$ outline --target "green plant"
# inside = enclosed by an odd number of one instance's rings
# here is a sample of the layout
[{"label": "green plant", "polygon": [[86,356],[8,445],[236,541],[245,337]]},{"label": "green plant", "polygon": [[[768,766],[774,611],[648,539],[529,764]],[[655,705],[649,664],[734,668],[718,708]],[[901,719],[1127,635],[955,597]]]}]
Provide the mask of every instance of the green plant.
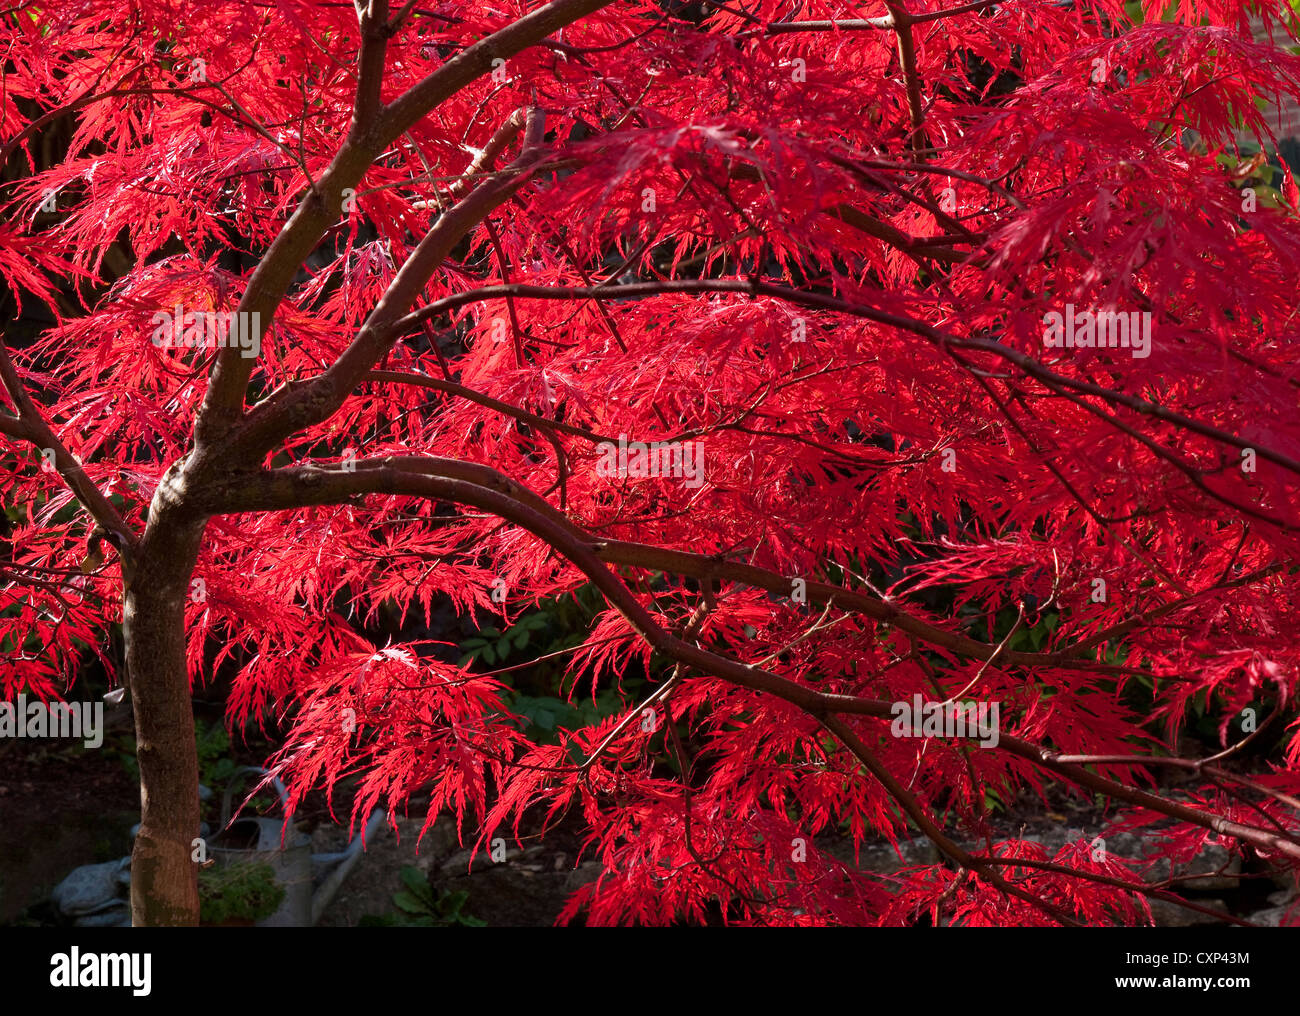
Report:
[{"label": "green plant", "polygon": [[273,868],[268,863],[235,863],[230,865],[209,867],[199,872],[200,922],[206,925],[218,925],[234,921],[254,921],[270,916],[278,909],[285,896],[285,890],[276,880]]},{"label": "green plant", "polygon": [[524,734],[540,743],[558,743],[557,728],[575,730],[593,724],[622,708],[622,701],[616,693],[608,689],[599,693],[594,703],[590,697],[576,695],[572,702],[553,696],[535,696],[517,693],[512,700],[513,711],[529,720]]},{"label": "green plant", "polygon": [[238,764],[228,756],[230,744],[228,733],[220,723],[212,723],[196,718],[196,739],[200,778],[201,783],[214,788],[224,786],[233,775]]},{"label": "green plant", "polygon": [[469,892],[443,890],[436,895],[424,873],[411,865],[401,868],[400,878],[406,888],[393,894],[392,901],[399,911],[383,915],[368,915],[359,921],[360,926],[419,927],[446,927],[450,926],[483,927],[487,922],[462,912]]},{"label": "green plant", "polygon": [[[599,594],[590,583],[584,583],[573,590],[540,600],[535,609],[518,618],[505,633],[495,626],[486,626],[460,643],[463,654],[460,666],[479,659],[490,665],[502,664],[512,655],[527,649],[534,658],[541,657],[580,645],[584,640],[582,634],[601,609]],[[564,660],[550,661],[557,673],[563,670]]]},{"label": "green plant", "polygon": [[548,620],[544,613],[538,612],[521,617],[506,634],[493,625],[480,628],[478,635],[469,637],[460,644],[465,653],[461,661],[462,665],[469,661],[480,657],[489,664],[501,663],[514,652],[522,650],[528,646],[534,634],[547,628]]}]

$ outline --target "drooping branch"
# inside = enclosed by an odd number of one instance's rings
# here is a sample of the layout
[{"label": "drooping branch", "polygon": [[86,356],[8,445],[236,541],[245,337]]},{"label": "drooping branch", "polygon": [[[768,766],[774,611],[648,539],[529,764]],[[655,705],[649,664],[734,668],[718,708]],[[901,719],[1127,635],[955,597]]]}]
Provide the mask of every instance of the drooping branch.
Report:
[{"label": "drooping branch", "polygon": [[1018,857],[992,857],[984,855],[974,855],[972,859],[982,865],[994,865],[1003,867],[1032,869],[1051,872],[1093,883],[1117,888],[1151,897],[1196,913],[1200,913],[1231,924],[1248,927],[1255,927],[1251,922],[1224,911],[1180,897],[1167,889],[1177,882],[1172,878],[1153,883],[1142,883],[1099,874],[1059,863],[1034,860]]},{"label": "drooping branch", "polygon": [[[862,614],[938,648],[982,662],[997,658],[1005,665],[1035,666],[1108,671],[1112,667],[1081,657],[1081,652],[1070,647],[1054,653],[1031,653],[1006,650],[936,626],[906,612],[900,604],[845,587],[799,576],[787,576],[764,568],[718,557],[630,542],[597,538],[579,528],[541,496],[489,466],[452,459],[429,456],[389,456],[355,460],[357,474],[385,475],[394,483],[399,475],[415,473],[458,480],[506,494],[578,541],[603,563],[671,573],[700,580],[725,580],[759,588],[780,596],[791,596],[796,578],[804,581],[804,591],[810,602]],[[241,475],[207,488],[201,506],[209,512],[268,510],[264,507],[251,508],[246,499],[253,485],[284,483],[275,496],[290,499],[275,507],[294,507],[292,491],[296,488],[333,501],[342,500],[352,474],[333,466],[311,466],[301,470],[273,470]]]},{"label": "drooping branch", "polygon": [[974,871],[1004,893],[1027,902],[1064,926],[1078,927],[1079,923],[1058,907],[1043,900],[1006,880],[996,869],[977,858],[946,836],[925,810],[915,796],[897,780],[844,720],[835,716],[823,716],[820,721],[880,783],[893,800],[898,803],[918,827],[942,853],[964,869]]},{"label": "drooping branch", "polygon": [[26,441],[39,450],[52,452],[54,467],[80,502],[110,537],[122,555],[126,566],[130,567],[129,557],[137,544],[137,536],[115,507],[89,477],[81,463],[55,434],[30,396],[11,359],[4,341],[0,338],[0,380],[18,412],[16,417],[6,415],[0,418],[0,431]]},{"label": "drooping branch", "polygon": [[1074,379],[1050,370],[1032,357],[992,339],[962,337],[927,324],[923,321],[824,293],[801,291],[756,279],[671,279],[658,281],[588,287],[517,284],[488,286],[453,294],[419,308],[394,322],[392,327],[401,334],[408,334],[423,321],[474,302],[511,296],[547,300],[616,300],[672,293],[726,293],[777,298],[796,305],[839,312],[910,332],[939,346],[977,350],[997,356],[1052,387],[1089,395],[1240,450],[1252,450],[1259,456],[1300,476],[1300,461],[1277,449],[1249,440],[1143,398],[1084,380]]},{"label": "drooping branch", "polygon": [[[790,597],[798,579],[809,602],[863,615],[936,648],[982,662],[998,661],[1001,665],[1109,672],[1118,668],[1092,659],[1086,654],[1107,640],[1099,635],[1052,652],[1026,652],[984,642],[938,626],[907,612],[898,601],[803,576],[784,575],[766,568],[720,557],[629,541],[604,539],[583,531],[543,497],[490,466],[435,456],[389,456],[356,460],[353,467],[363,473],[381,472],[438,476],[459,480],[505,494],[563,529],[603,563],[673,574],[703,581],[724,580],[764,590],[777,596]],[[275,470],[240,475],[206,489],[203,510],[221,512],[269,509],[248,507],[245,498],[251,485],[274,481],[287,484],[276,496],[291,498],[278,508],[295,507],[290,489],[309,490],[334,501],[344,499],[351,474],[331,465],[301,467],[307,471]],[[1277,568],[1269,567],[1229,579],[1142,615],[1150,620],[1217,592],[1239,587],[1271,575]],[[1111,628],[1116,635],[1132,628],[1135,618]]]},{"label": "drooping branch", "polygon": [[[260,471],[230,480],[204,508],[214,513],[275,511],[336,503],[364,494],[410,496],[465,505],[495,514],[539,537],[581,571],[654,649],[684,666],[751,690],[769,693],[823,721],[839,713],[884,718],[894,714],[894,703],[870,698],[817,691],[759,667],[743,664],[677,638],[661,626],[572,526],[524,501],[535,496],[486,467],[461,462],[445,470],[455,476],[436,475],[444,467],[422,458],[423,475],[384,466],[373,468],[359,464],[355,472],[306,466]],[[1004,733],[995,746],[1091,790],[1242,841],[1262,850],[1300,861],[1300,836],[1245,825],[1104,777],[1076,764],[1061,761],[1062,754]],[[463,477],[484,478],[492,485],[486,487]]]}]

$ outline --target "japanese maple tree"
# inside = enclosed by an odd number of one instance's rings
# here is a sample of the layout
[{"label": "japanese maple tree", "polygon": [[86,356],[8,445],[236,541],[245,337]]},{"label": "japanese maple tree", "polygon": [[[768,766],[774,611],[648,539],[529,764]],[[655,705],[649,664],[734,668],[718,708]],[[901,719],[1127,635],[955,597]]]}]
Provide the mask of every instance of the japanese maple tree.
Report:
[{"label": "japanese maple tree", "polygon": [[[0,686],[5,696],[64,697],[91,653],[127,688],[134,707],[143,811],[131,869],[136,925],[196,923],[199,809],[191,687],[229,673],[231,721],[283,722],[287,737],[271,762],[294,796],[354,780],[353,817],[430,793],[429,822],[450,811],[471,839],[509,836],[521,822],[578,817],[605,872],[564,910],[593,923],[725,920],[769,924],[1099,924],[1149,921],[1149,899],[1179,900],[1177,872],[1211,837],[1267,872],[1299,864],[1300,473],[1300,223],[1290,174],[1242,153],[1242,138],[1274,144],[1265,102],[1300,95],[1290,7],[1272,0],[714,3],[322,0],[41,0],[5,10],[1,140],[6,158],[0,261],[12,315],[45,305],[46,324],[0,348],[3,501],[22,515],[0,549]],[[438,602],[509,625],[528,606],[591,585],[602,607],[565,665],[572,695],[620,694],[622,708],[590,725],[531,741],[501,674],[418,631]],[[1115,824],[1152,840],[1143,863],[1075,842],[1058,851],[994,834],[991,805],[1053,787],[1105,802]],[[883,878],[817,849],[819,835],[930,838],[944,859]],[[997,728],[951,732],[898,718],[915,704],[928,716],[992,715]],[[1189,716],[1214,717],[1221,748],[1184,756]],[[375,635],[379,611],[400,618],[393,639]],[[646,674],[649,698],[625,690],[628,673]]]}]

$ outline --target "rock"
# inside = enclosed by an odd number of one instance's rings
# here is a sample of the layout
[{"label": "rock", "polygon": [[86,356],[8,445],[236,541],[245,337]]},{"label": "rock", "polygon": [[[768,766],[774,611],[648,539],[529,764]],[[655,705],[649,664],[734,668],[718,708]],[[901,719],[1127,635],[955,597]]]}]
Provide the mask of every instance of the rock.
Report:
[{"label": "rock", "polygon": [[441,874],[451,876],[461,876],[469,874],[477,874],[484,870],[508,864],[518,868],[525,855],[519,848],[506,844],[504,854],[504,860],[493,860],[491,847],[485,843],[475,852],[472,847],[458,851],[445,859],[438,866]]},{"label": "rock", "polygon": [[898,853],[888,843],[864,843],[856,859],[851,841],[846,838],[817,842],[818,849],[848,865],[857,867],[862,870],[883,873],[893,873],[905,867],[939,863],[942,859],[938,849],[928,840],[899,840]]},{"label": "rock", "polygon": [[440,816],[427,831],[419,843],[419,851],[422,856],[428,855],[430,863],[439,858],[443,857],[458,846],[456,823],[450,816]]},{"label": "rock", "polygon": [[448,860],[434,877],[435,888],[469,892],[466,911],[494,926],[527,927],[550,927],[575,890],[599,877],[603,868],[598,862],[590,861],[567,871],[528,870],[517,863],[520,852],[515,851],[511,860],[493,864],[482,851],[475,859],[472,871],[466,872],[470,852],[463,851]]},{"label": "rock", "polygon": [[131,927],[130,904],[125,901],[118,901],[92,914],[81,916],[74,921],[74,926],[80,928],[105,927]]},{"label": "rock", "polygon": [[1208,876],[1189,879],[1179,884],[1179,888],[1183,888],[1191,890],[1213,890],[1220,891],[1237,889],[1240,885],[1240,879],[1227,875],[1221,876]]},{"label": "rock", "polygon": [[[1220,926],[1223,922],[1215,917],[1182,907],[1164,900],[1147,898],[1151,910],[1154,926],[1159,927],[1186,927],[1208,925]],[[1197,899],[1196,904],[1217,910],[1227,911],[1227,904],[1222,899]]]},{"label": "rock", "polygon": [[130,858],[123,858],[118,860],[74,869],[51,893],[51,899],[55,908],[63,915],[73,917],[97,913],[120,898],[121,881],[120,876],[124,870],[129,869]]},{"label": "rock", "polygon": [[587,861],[577,867],[566,872],[564,885],[566,892],[571,892],[599,878],[604,869],[600,862],[594,861]]},{"label": "rock", "polygon": [[[1075,827],[1026,833],[1015,838],[1040,844],[1051,858],[1069,843],[1083,843],[1094,849],[1103,849],[1114,857],[1139,864],[1139,872],[1147,883],[1168,879],[1173,868],[1167,858],[1154,858],[1158,845],[1131,833],[1121,832],[1102,837],[1099,830],[1086,830]],[[1175,866],[1179,876],[1201,875],[1179,883],[1178,888],[1189,890],[1231,890],[1240,886],[1241,858],[1218,845],[1207,844],[1190,862]],[[969,842],[962,847],[974,852],[982,849],[982,844]],[[1141,870],[1140,863],[1147,858],[1153,858],[1150,867]]]},{"label": "rock", "polygon": [[[1293,904],[1287,904],[1274,907],[1247,915],[1245,919],[1256,925],[1267,927],[1283,927],[1300,926],[1300,907]],[[1288,910],[1292,914],[1287,918]]]},{"label": "rock", "polygon": [[[1231,854],[1221,846],[1207,843],[1188,864],[1177,866],[1176,870],[1179,875],[1197,874],[1205,876],[1180,883],[1180,887],[1192,890],[1236,888],[1239,884],[1239,879],[1233,877],[1241,872],[1241,856]],[[1147,873],[1148,882],[1169,879],[1172,867],[1168,858],[1158,858]],[[1146,854],[1154,852],[1153,844]]]}]

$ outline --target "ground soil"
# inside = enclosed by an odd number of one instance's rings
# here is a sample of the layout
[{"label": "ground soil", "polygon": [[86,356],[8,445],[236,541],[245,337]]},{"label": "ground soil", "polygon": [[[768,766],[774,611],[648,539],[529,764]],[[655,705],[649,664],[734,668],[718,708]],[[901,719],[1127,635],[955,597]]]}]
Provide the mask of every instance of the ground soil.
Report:
[{"label": "ground soil", "polygon": [[[77,866],[114,860],[130,853],[130,828],[139,819],[139,791],[132,773],[130,733],[111,730],[100,750],[87,750],[76,744],[20,740],[0,741],[0,924],[52,924],[58,919],[46,901],[52,888]],[[462,843],[450,818],[441,818],[421,836],[426,807],[415,799],[406,814],[374,838],[323,916],[321,925],[354,927],[364,919],[400,922],[405,916],[393,898],[403,887],[402,868],[414,867],[424,875],[434,898],[466,891],[463,913],[492,925],[551,926],[574,889],[600,875],[599,865],[581,856],[581,829],[561,824],[541,839],[525,823],[523,847],[509,841],[506,859],[494,864],[481,844],[475,854],[472,831]],[[1027,795],[995,814],[990,826],[994,839],[1042,835],[1054,829],[1100,829],[1110,817],[1093,804],[1049,785],[1045,801]],[[322,793],[310,794],[294,818],[299,828],[313,836],[313,852],[339,851],[347,842],[351,800],[344,786],[331,806]],[[232,747],[235,762],[254,765],[262,760],[266,745]],[[819,838],[818,846],[850,862],[855,852],[847,840]],[[218,800],[205,804],[204,819],[216,826]],[[1180,777],[1174,772],[1163,789],[1176,791]]]},{"label": "ground soil", "polygon": [[88,750],[76,744],[16,739],[0,741],[0,924],[9,923],[47,898],[51,889],[75,867],[114,860],[130,852],[130,827],[139,821],[139,786],[120,758],[98,750]]}]

